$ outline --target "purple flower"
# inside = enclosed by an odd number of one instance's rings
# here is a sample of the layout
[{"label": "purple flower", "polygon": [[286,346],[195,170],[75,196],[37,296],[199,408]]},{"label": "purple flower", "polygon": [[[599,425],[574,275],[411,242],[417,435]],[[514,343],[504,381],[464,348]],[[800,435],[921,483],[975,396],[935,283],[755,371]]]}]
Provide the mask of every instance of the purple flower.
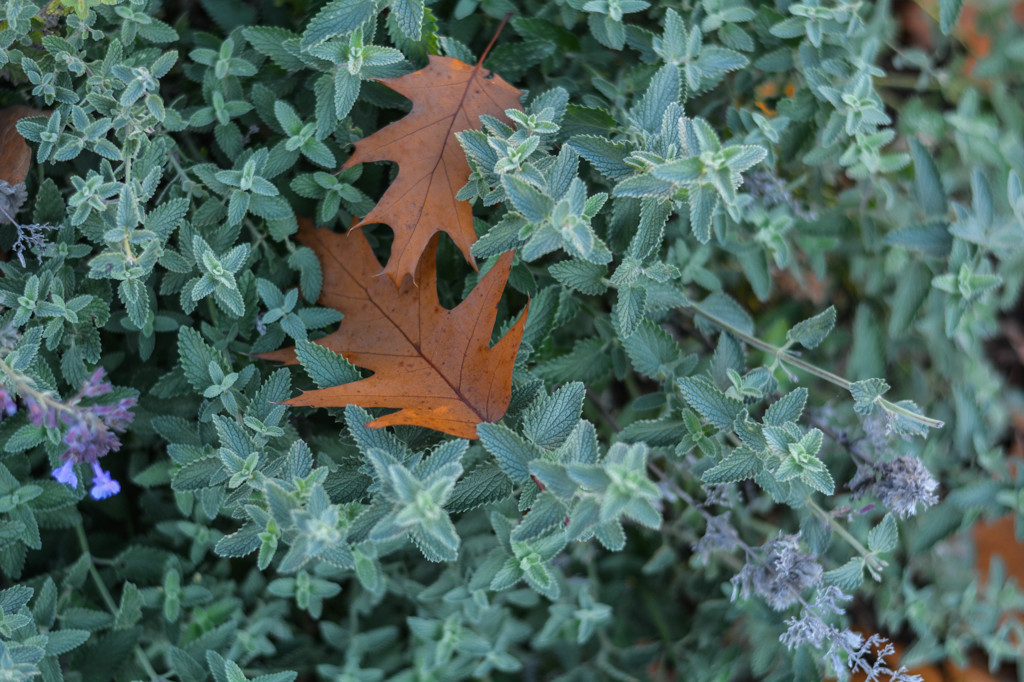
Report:
[{"label": "purple flower", "polygon": [[88,422],[83,419],[72,423],[64,436],[63,441],[68,447],[66,454],[70,454],[72,458],[75,458],[80,460],[84,459],[91,446],[91,434]]},{"label": "purple flower", "polygon": [[117,431],[121,431],[125,430],[132,420],[134,415],[129,411],[137,404],[137,398],[133,396],[119,400],[117,404],[101,405],[95,406],[91,408],[94,414],[100,417],[108,427]]},{"label": "purple flower", "polygon": [[105,375],[105,371],[102,367],[98,367],[91,376],[85,383],[80,391],[80,395],[88,397],[94,397],[108,393],[113,389],[112,384],[102,381]]},{"label": "purple flower", "polygon": [[57,410],[41,405],[34,399],[30,397],[24,400],[29,411],[29,418],[33,425],[38,426],[45,426],[48,428],[57,428],[58,414]]},{"label": "purple flower", "polygon": [[0,386],[0,409],[8,416],[14,415],[17,409],[17,405],[4,387]]},{"label": "purple flower", "polygon": [[69,455],[77,461],[86,462],[94,462],[109,452],[119,450],[121,444],[117,436],[110,430],[105,422],[94,415],[87,412],[76,421],[71,422],[63,440],[68,447],[65,455]]},{"label": "purple flower", "polygon": [[120,492],[120,485],[116,480],[112,479],[109,473],[103,470],[97,462],[92,462],[92,468],[94,472],[93,483],[90,494],[94,499],[99,500],[107,498]]},{"label": "purple flower", "polygon": [[53,472],[54,479],[77,488],[77,478],[73,468],[75,464],[86,463],[91,465],[94,471],[93,484],[89,494],[98,501],[120,492],[120,484],[99,466],[98,460],[110,452],[119,450],[122,444],[115,432],[123,432],[134,418],[131,409],[137,404],[137,398],[133,396],[122,398],[113,403],[90,405],[81,404],[84,398],[109,394],[113,389],[112,384],[105,380],[105,370],[98,368],[83,384],[79,392],[62,404],[53,394],[30,397],[25,400],[32,423],[54,429],[61,425],[66,427],[63,438],[66,449],[61,458],[63,464]]},{"label": "purple flower", "polygon": [[59,482],[69,485],[73,488],[77,488],[78,481],[77,476],[74,470],[74,460],[69,458],[65,461],[63,465],[53,470],[51,475]]}]

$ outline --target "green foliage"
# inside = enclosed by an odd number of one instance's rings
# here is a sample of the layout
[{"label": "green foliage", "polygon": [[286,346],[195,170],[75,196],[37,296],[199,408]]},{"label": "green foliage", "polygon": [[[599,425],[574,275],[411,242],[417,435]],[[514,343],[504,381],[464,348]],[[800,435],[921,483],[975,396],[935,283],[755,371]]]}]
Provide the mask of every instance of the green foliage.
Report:
[{"label": "green foliage", "polygon": [[[287,682],[294,680],[557,679],[816,680],[878,665],[856,642],[843,606],[856,595],[859,620],[911,639],[904,663],[962,658],[969,650],[1024,667],[1010,613],[1024,611],[1024,598],[998,565],[979,589],[966,556],[947,539],[979,518],[1011,514],[1024,538],[1024,468],[1010,473],[1001,448],[1018,390],[1003,383],[984,352],[1003,315],[1019,309],[1024,270],[1024,115],[1019,97],[1024,40],[994,8],[992,52],[969,72],[953,31],[963,3],[940,0],[932,53],[903,45],[888,3],[592,0],[423,2],[419,0],[59,0],[7,0],[0,9],[0,108],[20,103],[48,113],[22,118],[0,141],[21,134],[33,150],[26,183],[0,183],[0,273],[0,573],[0,680]],[[521,109],[456,134],[472,169],[468,184],[450,189],[474,205],[479,269],[510,248],[517,252],[495,334],[530,300],[508,413],[469,443],[414,427],[368,428],[380,410],[286,408],[294,392],[360,380],[365,372],[314,341],[336,328],[341,313],[318,304],[330,266],[293,238],[300,215],[339,231],[370,211],[393,172],[378,163],[341,169],[356,141],[401,116],[409,103],[376,81],[421,69],[434,54],[475,62],[508,11],[516,10],[484,64],[525,92]],[[81,464],[63,467],[82,432],[108,439],[103,463],[121,484],[86,491]],[[480,276],[443,240],[438,255],[439,298],[450,307]],[[295,345],[296,366],[277,368],[253,355]],[[368,230],[378,257],[388,254],[386,228]],[[101,421],[117,409],[135,416],[122,430]]]}]

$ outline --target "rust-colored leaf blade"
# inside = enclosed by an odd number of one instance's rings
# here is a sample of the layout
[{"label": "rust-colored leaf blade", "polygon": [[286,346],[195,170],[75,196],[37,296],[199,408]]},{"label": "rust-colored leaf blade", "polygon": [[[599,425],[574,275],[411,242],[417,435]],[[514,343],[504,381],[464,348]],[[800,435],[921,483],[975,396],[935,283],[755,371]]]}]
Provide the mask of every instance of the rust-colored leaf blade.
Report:
[{"label": "rust-colored leaf blade", "polygon": [[[369,426],[380,427],[400,424],[421,426],[474,440],[478,423],[496,421],[504,415],[511,398],[511,375],[527,317],[525,313],[493,347],[489,344],[500,298],[512,265],[512,251],[502,255],[463,302],[450,311],[439,304],[436,287],[436,262],[437,234],[427,243],[414,278],[406,278],[399,288],[384,274],[359,226],[341,234],[314,227],[302,219],[298,240],[318,253],[324,273],[324,284],[319,303],[336,309],[346,315],[338,330],[316,342],[346,357],[352,363],[375,373],[360,381],[307,392],[286,402],[293,406],[335,407],[353,404],[365,407],[400,408],[395,412],[372,421]],[[265,359],[296,363],[295,350],[287,349],[258,356]]]},{"label": "rust-colored leaf blade", "polygon": [[11,185],[17,185],[25,182],[30,166],[32,155],[31,149],[16,128],[16,124],[20,119],[31,116],[47,115],[47,112],[20,105],[16,105],[0,110],[0,181],[5,181]]},{"label": "rust-colored leaf blade", "polygon": [[386,160],[398,162],[399,173],[378,204],[358,225],[381,223],[389,225],[394,232],[392,251],[384,272],[399,286],[407,276],[413,276],[421,255],[434,235],[441,231],[447,232],[470,263],[474,263],[469,249],[476,239],[470,203],[454,199],[457,193],[469,180],[470,169],[455,133],[467,129],[481,127],[480,116],[485,114],[507,121],[503,111],[519,107],[519,91],[497,76],[450,57],[431,56],[427,68],[399,77],[380,81],[413,102],[411,113],[356,143],[355,151],[345,164],[345,168],[361,163]]}]

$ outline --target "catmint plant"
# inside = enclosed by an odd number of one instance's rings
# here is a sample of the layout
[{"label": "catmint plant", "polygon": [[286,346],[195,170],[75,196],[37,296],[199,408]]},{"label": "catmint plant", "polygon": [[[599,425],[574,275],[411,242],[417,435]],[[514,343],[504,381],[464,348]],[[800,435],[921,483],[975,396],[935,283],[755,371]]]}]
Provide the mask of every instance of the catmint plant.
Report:
[{"label": "catmint plant", "polygon": [[[937,22],[912,5],[846,1],[461,0],[455,4],[382,0],[52,0],[9,0],[0,6],[0,596],[0,680],[263,682],[366,680],[917,680],[917,665],[987,658],[991,668],[1023,669],[1020,575],[996,557],[978,574],[969,544],[973,523],[1011,517],[1018,540],[1024,527],[1024,471],[1005,456],[1021,402],[1018,377],[1000,358],[1012,346],[1024,275],[1021,32],[1005,6],[938,1]],[[984,50],[969,41],[990,30]]]}]

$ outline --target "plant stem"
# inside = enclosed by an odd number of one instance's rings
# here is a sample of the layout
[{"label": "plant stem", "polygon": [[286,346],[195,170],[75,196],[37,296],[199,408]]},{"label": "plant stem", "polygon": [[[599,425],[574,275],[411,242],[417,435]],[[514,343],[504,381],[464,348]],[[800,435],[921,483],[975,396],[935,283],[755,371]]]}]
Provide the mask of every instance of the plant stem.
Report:
[{"label": "plant stem", "polygon": [[35,388],[34,382],[30,377],[11,367],[2,359],[0,359],[0,371],[7,375],[14,385],[16,392],[24,398],[31,398],[39,405],[55,410],[73,414],[76,410],[55,398],[53,393],[49,391],[41,391]]},{"label": "plant stem", "polygon": [[827,512],[808,497],[805,503],[817,517],[830,525],[841,538],[845,541],[864,559],[870,573],[875,580],[879,582],[881,575],[881,570],[889,564],[872,553],[844,527],[839,523]]},{"label": "plant stem", "polygon": [[[89,557],[88,569],[91,577],[105,604],[112,615],[116,618],[118,611],[118,607],[99,573],[91,553],[84,527],[80,522],[74,526],[82,553]],[[152,682],[162,682],[164,678],[157,673],[148,658],[139,645],[135,645],[134,650],[137,660]]]},{"label": "plant stem", "polygon": [[[690,302],[686,307],[747,343],[773,356],[778,363],[787,364],[799,369],[849,391],[852,385],[849,380],[796,357],[786,348],[773,345],[739,329],[723,319],[706,310],[696,303]],[[888,413],[898,415],[932,428],[942,428],[945,422],[919,414],[878,396],[874,401]]]}]

